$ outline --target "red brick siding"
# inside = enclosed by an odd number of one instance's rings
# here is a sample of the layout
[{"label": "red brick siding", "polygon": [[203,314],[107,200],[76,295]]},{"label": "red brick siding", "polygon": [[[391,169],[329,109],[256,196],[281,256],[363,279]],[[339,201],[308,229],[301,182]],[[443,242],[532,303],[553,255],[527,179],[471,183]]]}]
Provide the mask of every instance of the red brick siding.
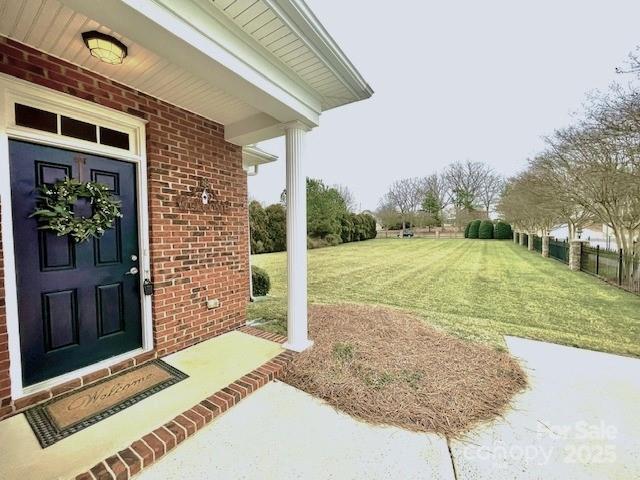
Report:
[{"label": "red brick siding", "polygon": [[[0,72],[148,120],[146,131],[149,190],[150,240],[152,275],[156,288],[153,300],[153,326],[155,346],[158,356],[163,356],[238,327],[244,323],[248,292],[248,246],[246,205],[247,185],[242,165],[241,147],[225,142],[223,126],[93,73],[6,38],[0,36]],[[202,179],[206,179],[219,200],[231,204],[225,214],[189,213],[179,209],[176,203],[177,196],[197,190]],[[0,400],[5,409],[11,403],[7,396],[9,379],[4,307],[4,291],[0,293]],[[220,299],[220,308],[207,310],[205,302],[208,297]]]}]

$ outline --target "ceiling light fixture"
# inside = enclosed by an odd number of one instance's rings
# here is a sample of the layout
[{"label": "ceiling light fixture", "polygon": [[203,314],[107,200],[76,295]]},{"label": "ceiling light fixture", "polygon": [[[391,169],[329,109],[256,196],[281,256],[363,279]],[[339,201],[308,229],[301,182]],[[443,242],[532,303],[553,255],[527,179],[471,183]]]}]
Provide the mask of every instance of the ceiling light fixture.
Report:
[{"label": "ceiling light fixture", "polygon": [[101,61],[113,65],[122,64],[124,59],[127,55],[128,51],[126,46],[121,42],[112,36],[96,31],[90,31],[88,32],[83,32],[82,37],[86,46],[90,51],[91,55],[97,58]]}]

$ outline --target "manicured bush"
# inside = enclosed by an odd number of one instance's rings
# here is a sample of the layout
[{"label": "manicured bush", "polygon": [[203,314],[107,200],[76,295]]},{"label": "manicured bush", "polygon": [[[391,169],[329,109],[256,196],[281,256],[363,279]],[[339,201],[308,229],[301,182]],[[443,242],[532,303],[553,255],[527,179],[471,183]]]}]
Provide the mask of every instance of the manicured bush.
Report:
[{"label": "manicured bush", "polygon": [[504,239],[513,239],[513,234],[512,230],[511,225],[505,222],[499,221],[495,224],[494,234],[494,238],[503,240]]},{"label": "manicured bush", "polygon": [[483,220],[480,225],[478,234],[478,238],[483,239],[494,239],[494,226],[492,220]]},{"label": "manicured bush", "polygon": [[464,238],[469,238],[469,229],[470,231],[471,222],[469,222],[466,226],[464,232]]},{"label": "manicured bush", "polygon": [[468,234],[468,238],[475,239],[479,238],[479,229],[481,222],[482,221],[478,219],[471,222],[470,225]]},{"label": "manicured bush", "polygon": [[254,296],[263,296],[267,295],[271,287],[270,280],[269,276],[265,270],[261,268],[256,266],[251,266],[252,280],[252,287]]}]

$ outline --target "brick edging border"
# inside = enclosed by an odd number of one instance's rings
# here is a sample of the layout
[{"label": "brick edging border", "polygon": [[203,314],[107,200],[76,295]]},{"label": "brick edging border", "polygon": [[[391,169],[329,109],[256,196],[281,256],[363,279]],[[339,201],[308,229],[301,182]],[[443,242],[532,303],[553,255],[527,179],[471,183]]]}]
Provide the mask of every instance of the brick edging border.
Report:
[{"label": "brick edging border", "polygon": [[247,334],[268,340],[278,343],[283,344],[288,340],[286,336],[283,336],[275,333],[271,333],[251,326],[246,325],[237,329],[237,330]]},{"label": "brick edging border", "polygon": [[[207,425],[215,418],[238,403],[250,394],[273,380],[281,378],[296,352],[286,350],[254,370],[200,402],[164,425],[134,442],[128,447],[98,463],[88,471],[75,476],[76,480],[126,480],[157,461],[193,434]],[[251,327],[241,327],[240,331],[263,338],[267,338],[257,333],[266,333]],[[248,332],[245,328],[253,330]]]}]

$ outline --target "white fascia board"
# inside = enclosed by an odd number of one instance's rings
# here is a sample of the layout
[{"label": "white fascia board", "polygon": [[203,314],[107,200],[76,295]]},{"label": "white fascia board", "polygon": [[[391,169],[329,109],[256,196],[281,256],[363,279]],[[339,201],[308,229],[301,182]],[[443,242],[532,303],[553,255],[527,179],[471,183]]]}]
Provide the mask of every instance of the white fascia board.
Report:
[{"label": "white fascia board", "polygon": [[353,95],[352,102],[363,100],[373,96],[373,90],[333,39],[312,11],[303,0],[263,0],[291,30],[295,32],[311,51],[324,62],[325,66],[334,73],[334,74]]},{"label": "white fascia board", "polygon": [[226,25],[213,16],[205,13],[196,2],[180,0],[105,0],[97,1],[75,0],[61,0],[68,6],[163,57],[168,61],[208,81],[215,87],[222,90],[282,122],[298,120],[312,127],[318,125],[321,108],[321,99],[310,94],[281,72],[277,67],[256,51],[251,52],[249,46]]}]

